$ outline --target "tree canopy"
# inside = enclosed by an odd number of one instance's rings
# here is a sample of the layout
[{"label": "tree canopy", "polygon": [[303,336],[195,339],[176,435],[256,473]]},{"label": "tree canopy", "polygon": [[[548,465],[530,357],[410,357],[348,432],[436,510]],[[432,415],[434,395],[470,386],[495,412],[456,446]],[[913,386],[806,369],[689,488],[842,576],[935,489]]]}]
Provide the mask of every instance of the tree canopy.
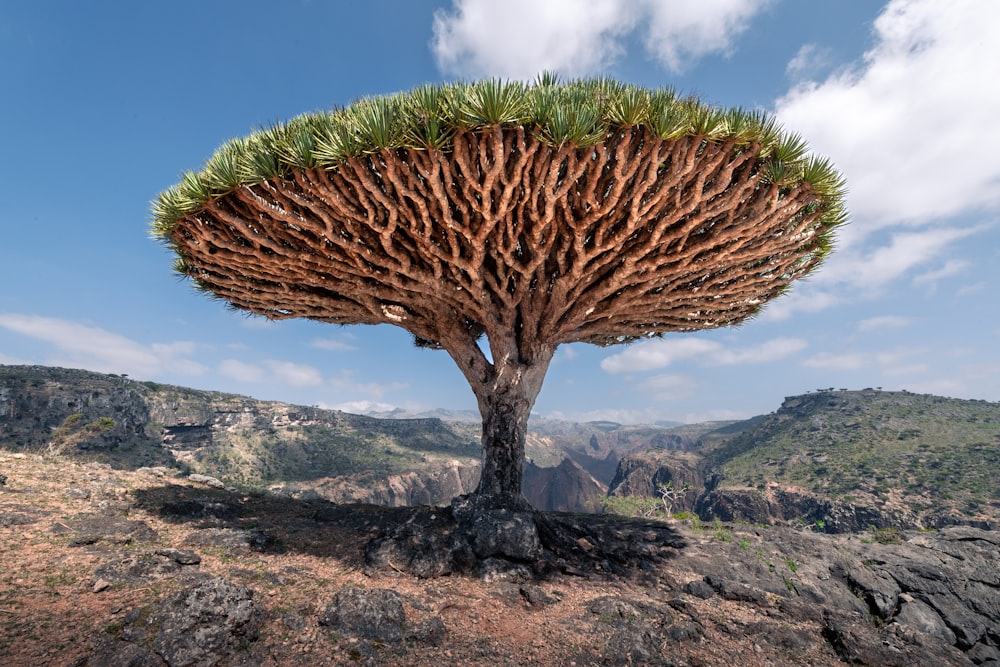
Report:
[{"label": "tree canopy", "polygon": [[[649,90],[603,78],[560,83],[546,74],[533,84],[495,80],[419,87],[405,93],[363,99],[341,109],[304,115],[223,144],[199,172],[189,172],[154,202],[153,233],[176,253],[176,269],[203,290],[237,308],[275,319],[298,317],[340,324],[394,324],[412,332],[418,344],[448,350],[471,384],[484,416],[484,448],[497,439],[523,437],[523,428],[556,345],[572,342],[612,345],[665,334],[721,327],[742,322],[816,266],[832,248],[833,230],[846,220],[843,179],[827,160],[811,155],[804,141],[763,112],[715,107],[667,89]],[[504,411],[515,413],[521,435],[489,433],[489,421]],[[518,399],[501,410],[496,398],[517,386]],[[488,359],[475,342],[485,333],[492,353]]]}]

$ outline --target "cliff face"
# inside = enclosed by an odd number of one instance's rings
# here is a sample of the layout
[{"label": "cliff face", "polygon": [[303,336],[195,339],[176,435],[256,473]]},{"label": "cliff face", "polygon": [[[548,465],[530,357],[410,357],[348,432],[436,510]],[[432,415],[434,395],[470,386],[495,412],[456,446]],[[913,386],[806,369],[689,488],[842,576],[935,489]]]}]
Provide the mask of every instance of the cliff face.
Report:
[{"label": "cliff face", "polygon": [[606,488],[571,458],[565,458],[558,466],[542,468],[529,464],[524,469],[523,496],[536,508],[544,508],[548,511],[557,511],[595,513],[601,509],[601,500],[606,494]]},{"label": "cliff face", "polygon": [[113,375],[102,375],[76,370],[41,367],[20,367],[0,366],[0,445],[13,451],[88,452],[99,458],[123,460],[142,465],[152,465],[167,462],[171,459],[158,445],[159,434],[149,428],[150,414],[146,387],[127,378]]}]

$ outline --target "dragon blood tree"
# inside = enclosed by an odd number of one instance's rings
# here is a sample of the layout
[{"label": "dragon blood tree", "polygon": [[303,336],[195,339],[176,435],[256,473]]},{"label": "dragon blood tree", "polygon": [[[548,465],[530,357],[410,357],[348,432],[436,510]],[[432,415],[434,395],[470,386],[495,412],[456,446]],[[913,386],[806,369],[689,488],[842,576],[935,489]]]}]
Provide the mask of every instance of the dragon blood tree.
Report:
[{"label": "dragon blood tree", "polygon": [[832,230],[845,221],[843,180],[828,161],[807,155],[806,144],[763,113],[713,107],[666,90],[649,90],[604,79],[559,83],[545,74],[534,84],[488,80],[468,84],[426,85],[404,93],[362,100],[332,112],[308,114],[224,144],[198,173],[188,173],[153,204],[153,231],[176,255],[176,269],[202,290],[240,309],[273,319],[302,318],[338,324],[392,324],[410,331],[418,345],[447,351],[461,370],[477,398],[482,417],[483,470],[472,499],[482,508],[527,509],[520,490],[528,417],[558,344],[582,342],[605,346],[740,323],[814,268],[832,247]]}]

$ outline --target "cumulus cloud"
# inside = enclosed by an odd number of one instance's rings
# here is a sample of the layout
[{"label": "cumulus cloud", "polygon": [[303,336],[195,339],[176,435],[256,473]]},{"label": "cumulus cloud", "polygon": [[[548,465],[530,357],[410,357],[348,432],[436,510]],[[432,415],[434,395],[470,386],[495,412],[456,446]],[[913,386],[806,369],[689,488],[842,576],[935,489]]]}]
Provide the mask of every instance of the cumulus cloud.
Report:
[{"label": "cumulus cloud", "polygon": [[756,346],[744,348],[727,348],[718,342],[697,338],[667,338],[638,343],[606,358],[601,363],[601,368],[608,373],[640,372],[666,367],[676,363],[691,360],[703,366],[737,365],[772,362],[793,355],[808,346],[804,340],[793,338],[776,338]]},{"label": "cumulus cloud", "polygon": [[189,358],[195,349],[195,344],[190,342],[158,343],[146,345],[100,328],[68,320],[28,314],[0,313],[0,327],[48,344],[54,348],[42,362],[46,364],[85,368],[101,372],[130,374],[139,377],[149,377],[168,371],[197,375],[205,371],[202,366]]},{"label": "cumulus cloud", "polygon": [[638,31],[648,53],[672,71],[680,71],[693,60],[713,52],[729,54],[734,40],[748,25],[750,20],[769,0],[553,0],[507,0],[501,3],[490,0],[454,0],[451,10],[439,10],[434,14],[432,49],[440,69],[448,74],[474,78],[490,76],[529,80],[545,69],[573,77],[600,73],[625,53],[625,39]]},{"label": "cumulus cloud", "polygon": [[769,4],[769,0],[675,0],[671,2],[649,0],[643,4],[648,14],[648,33],[645,40],[646,49],[671,71],[680,72],[692,61],[712,53],[731,54],[734,39],[745,31],[754,15]]},{"label": "cumulus cloud", "polygon": [[662,401],[667,400],[671,401],[690,396],[698,385],[697,381],[687,376],[679,374],[659,374],[646,379],[639,384],[640,388]]},{"label": "cumulus cloud", "polygon": [[804,44],[786,67],[786,73],[795,80],[804,79],[816,72],[827,68],[831,62],[829,50],[823,48],[816,44]]},{"label": "cumulus cloud", "polygon": [[679,338],[677,339],[658,339],[634,344],[621,352],[610,355],[601,361],[601,368],[608,373],[625,373],[663,368],[685,360],[718,352],[723,347],[719,343],[699,338]]},{"label": "cumulus cloud", "polygon": [[918,224],[966,212],[1000,207],[1000,134],[994,130],[996,110],[1000,107],[1000,86],[992,85],[1000,57],[1000,41],[995,38],[995,27],[1000,21],[1000,3],[966,0],[943,3],[935,0],[891,0],[874,24],[876,43],[857,67],[839,72],[820,82],[801,82],[776,103],[776,112],[784,125],[802,133],[818,153],[828,156],[843,170],[850,186],[849,207],[868,229],[893,224]]}]

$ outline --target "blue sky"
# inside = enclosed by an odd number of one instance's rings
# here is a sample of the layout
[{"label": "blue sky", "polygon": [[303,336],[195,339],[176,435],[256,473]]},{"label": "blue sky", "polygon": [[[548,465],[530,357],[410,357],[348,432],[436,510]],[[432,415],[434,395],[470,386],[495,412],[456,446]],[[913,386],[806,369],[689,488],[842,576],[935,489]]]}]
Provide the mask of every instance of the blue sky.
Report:
[{"label": "blue sky", "polygon": [[430,82],[491,76],[530,79],[546,68],[568,77],[604,74],[650,87],[670,85],[714,103],[767,109],[838,165],[848,180],[852,221],[840,234],[837,250],[816,273],[740,328],[681,335],[615,348],[575,345],[560,347],[534,411],[540,415],[628,422],[740,418],[773,411],[784,397],[822,387],[903,389],[958,397],[1000,400],[1000,150],[1000,39],[1000,4],[990,0],[847,2],[840,0],[398,0],[382,2],[321,1],[37,2],[0,6],[0,118],[4,147],[0,171],[0,363],[59,365],[304,404],[361,411],[373,407],[475,409],[473,395],[445,353],[414,348],[408,334],[392,327],[336,327],[307,322],[248,319],[200,295],[172,273],[169,253],[148,237],[149,202],[226,140],[280,119]]}]

